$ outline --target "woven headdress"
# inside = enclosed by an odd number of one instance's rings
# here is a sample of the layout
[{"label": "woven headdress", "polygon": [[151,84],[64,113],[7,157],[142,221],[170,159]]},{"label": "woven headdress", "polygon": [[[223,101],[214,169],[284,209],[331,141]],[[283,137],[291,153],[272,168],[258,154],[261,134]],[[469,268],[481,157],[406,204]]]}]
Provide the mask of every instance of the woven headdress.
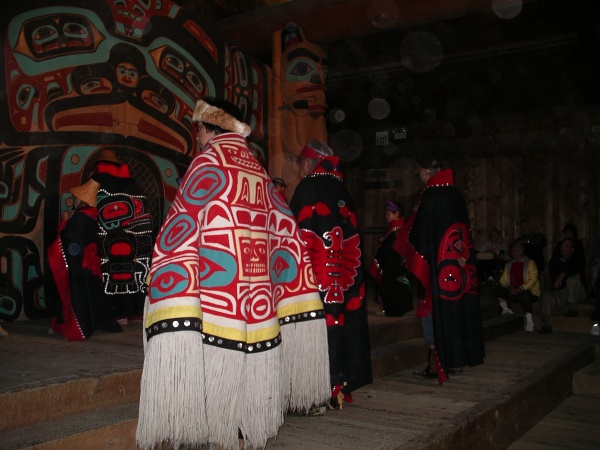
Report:
[{"label": "woven headdress", "polygon": [[209,124],[218,126],[223,129],[234,132],[246,137],[251,133],[250,127],[245,123],[239,121],[225,111],[202,100],[198,100],[192,117],[194,122],[204,122]]},{"label": "woven headdress", "polygon": [[76,197],[93,207],[97,207],[97,194],[100,187],[100,183],[90,178],[87,182],[82,185],[75,187],[70,189],[70,192]]},{"label": "woven headdress", "polygon": [[112,149],[104,149],[95,157],[95,162],[109,162],[121,165],[123,162],[118,159],[114,150]]}]

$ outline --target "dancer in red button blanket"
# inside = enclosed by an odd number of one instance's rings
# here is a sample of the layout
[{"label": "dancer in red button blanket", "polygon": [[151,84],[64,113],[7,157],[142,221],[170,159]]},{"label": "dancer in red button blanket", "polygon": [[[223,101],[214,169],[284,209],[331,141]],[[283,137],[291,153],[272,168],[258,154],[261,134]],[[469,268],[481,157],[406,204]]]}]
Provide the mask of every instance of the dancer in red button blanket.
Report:
[{"label": "dancer in red button blanket", "polygon": [[207,99],[198,101],[193,117],[197,127],[200,152],[194,159],[186,173],[156,241],[144,318],[146,342],[137,437],[139,448],[151,450],[165,443],[171,448],[199,448],[203,443],[230,449],[239,449],[238,436],[242,437],[247,448],[264,448],[268,439],[276,435],[287,411],[306,411],[314,404],[329,398],[329,374],[325,320],[311,265],[291,211],[263,167],[249,149],[245,139],[250,131],[236,107],[224,101]]}]

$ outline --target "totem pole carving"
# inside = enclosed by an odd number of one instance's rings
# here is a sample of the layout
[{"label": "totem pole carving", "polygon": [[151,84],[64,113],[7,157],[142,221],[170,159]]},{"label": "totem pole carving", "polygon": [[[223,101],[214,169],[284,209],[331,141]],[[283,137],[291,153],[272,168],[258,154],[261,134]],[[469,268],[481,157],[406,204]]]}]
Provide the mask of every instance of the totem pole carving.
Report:
[{"label": "totem pole carving", "polygon": [[203,26],[201,20],[174,0],[121,1],[107,0],[84,2],[69,0],[47,0],[43,2],[11,2],[4,5],[0,21],[3,68],[0,73],[0,194],[0,320],[32,319],[46,317],[53,295],[45,249],[55,239],[61,214],[73,206],[70,188],[83,184],[94,171],[93,159],[104,149],[109,147],[126,164],[149,200],[153,223],[159,226],[177,192],[178,182],[195,154],[196,127],[192,123],[192,113],[197,99],[207,95],[225,99],[239,106],[253,131],[247,142],[261,162],[266,165],[269,69]]},{"label": "totem pole carving", "polygon": [[325,82],[328,68],[326,53],[317,45],[306,41],[301,29],[294,24],[289,24],[283,29],[275,32],[273,38],[273,105],[271,126],[270,161],[269,167],[271,176],[283,178],[287,185],[286,198],[290,199],[299,180],[297,173],[297,161],[301,151],[308,140],[316,139],[327,142],[327,134],[324,113],[327,107]]}]

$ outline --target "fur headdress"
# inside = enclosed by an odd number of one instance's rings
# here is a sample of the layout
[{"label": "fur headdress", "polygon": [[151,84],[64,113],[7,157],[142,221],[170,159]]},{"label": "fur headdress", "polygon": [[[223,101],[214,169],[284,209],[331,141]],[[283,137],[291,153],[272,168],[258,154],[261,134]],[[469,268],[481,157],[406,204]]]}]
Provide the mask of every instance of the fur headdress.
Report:
[{"label": "fur headdress", "polygon": [[223,129],[237,133],[246,138],[251,132],[249,125],[239,121],[223,110],[217,107],[210,105],[202,100],[198,100],[192,117],[194,122],[205,122],[209,124],[218,126]]}]

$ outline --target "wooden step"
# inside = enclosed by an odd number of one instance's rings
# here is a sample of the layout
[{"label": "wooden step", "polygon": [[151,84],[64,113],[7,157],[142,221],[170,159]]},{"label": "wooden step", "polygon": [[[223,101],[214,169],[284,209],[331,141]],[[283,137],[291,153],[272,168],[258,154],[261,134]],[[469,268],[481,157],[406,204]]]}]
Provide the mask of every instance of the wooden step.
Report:
[{"label": "wooden step", "polygon": [[592,361],[594,350],[590,343],[579,344],[585,339],[578,335],[563,333],[545,336],[520,331],[489,342],[486,346],[486,362],[482,365],[465,369],[463,374],[453,377],[441,386],[434,380],[425,380],[413,377],[411,372],[422,367],[409,368],[380,379],[356,392],[353,404],[344,407],[343,411],[333,411],[320,418],[308,418],[288,417],[278,437],[267,445],[267,450],[276,448],[328,450],[334,448],[427,449],[504,449],[564,399],[570,392],[571,372]]},{"label": "wooden step", "polygon": [[598,398],[600,398],[600,359],[596,359],[595,361],[579,370],[573,374],[573,394],[583,396]]},{"label": "wooden step", "polygon": [[[589,333],[592,324],[591,317],[594,305],[587,303],[575,305],[566,305],[559,309],[551,319],[552,329],[556,331],[579,333]],[[539,301],[532,304],[533,320],[536,330],[540,330],[542,326],[542,322],[540,314],[541,308],[541,304]],[[515,317],[519,317],[524,321],[524,312],[519,304],[510,304],[510,308],[514,311]],[[566,312],[570,308],[577,310],[577,317],[565,317]],[[497,311],[497,316],[500,315],[501,310],[498,306]]]},{"label": "wooden step", "polygon": [[[576,333],[588,334],[591,328],[592,323],[589,317],[553,317],[551,321],[553,331],[569,332]],[[533,316],[533,318],[536,330],[542,329],[542,321],[540,316]]]},{"label": "wooden step", "polygon": [[371,354],[373,377],[375,379],[381,378],[392,373],[411,367],[418,365],[425,366],[427,362],[428,348],[422,337],[405,340],[384,346],[377,347],[372,349]]},{"label": "wooden step", "polygon": [[369,333],[371,348],[375,348],[422,336],[422,329],[420,321],[416,316],[414,311],[406,313],[403,317],[385,317],[374,314],[369,316]]},{"label": "wooden step", "polygon": [[[423,339],[421,323],[414,310],[407,313],[400,317],[386,317],[380,314],[378,305],[373,301],[369,301],[367,305],[369,316],[369,328],[373,377],[377,379],[406,368],[416,366],[422,366],[420,370],[424,368],[427,363],[428,348]],[[523,329],[523,319],[518,317],[506,318],[500,317],[498,303],[493,293],[493,289],[484,287],[480,292],[480,300],[483,323],[483,333],[485,341],[495,339]],[[374,294],[368,291],[367,297],[372,299]]]},{"label": "wooden step", "polygon": [[[485,448],[505,448],[566,397],[571,391],[571,374],[592,361],[596,350],[592,339],[569,333],[556,333],[544,336],[518,331],[486,343],[486,360],[483,365],[465,369],[464,374],[453,377],[441,387],[435,380],[416,379],[411,375],[413,370],[422,369],[421,365],[398,371],[356,391],[353,404],[346,405],[342,411],[329,411],[324,418],[310,418],[289,416],[277,439],[269,442],[267,450],[283,446],[291,450],[310,448],[317,450],[331,449],[331,442],[336,442],[336,448],[425,448],[429,449],[456,448],[476,448],[485,441]],[[38,450],[54,450],[66,448],[103,449],[107,448],[134,450],[137,403],[132,402],[85,413],[75,414],[0,432],[1,448],[6,450],[28,448]],[[416,338],[411,351],[417,351],[421,345]],[[60,415],[59,407],[53,410]]]},{"label": "wooden step", "polygon": [[111,373],[60,383],[55,383],[43,386],[0,394],[0,410],[12,412],[4,416],[0,424],[0,431],[26,426],[34,423],[43,422],[59,416],[70,416],[138,401],[140,393],[141,368],[131,371]]},{"label": "wooden step", "polygon": [[[99,333],[86,342],[71,343],[58,336],[50,336],[45,332],[48,324],[43,321],[34,321],[27,323],[6,324],[10,334],[8,340],[0,341],[0,350],[14,358],[2,375],[6,382],[0,389],[0,411],[11,411],[0,424],[0,441],[9,448],[29,447],[41,450],[64,448],[116,448],[135,449],[135,433],[139,387],[143,358],[141,322],[131,322],[121,334]],[[426,363],[428,349],[422,337],[421,323],[413,310],[402,317],[386,317],[379,315],[377,304],[369,305],[369,329],[372,347],[372,363],[374,378],[380,379],[390,374],[416,367],[421,370]],[[522,318],[504,319],[496,316],[483,322],[485,340],[497,339],[522,329]],[[482,310],[496,308],[495,300],[489,296],[482,296]],[[78,443],[85,442],[85,447]]]},{"label": "wooden step", "polygon": [[600,447],[600,429],[597,425],[600,421],[600,410],[597,399],[584,396],[571,396],[559,405],[543,418],[530,430],[526,434],[509,446],[507,450],[533,450],[566,449],[595,450]]},{"label": "wooden step", "polygon": [[[138,401],[130,403],[109,407],[75,415],[63,416],[56,419],[37,423],[0,433],[0,449],[7,450],[29,449],[34,450],[62,450],[70,448],[75,449],[100,450],[109,448],[113,450],[132,450],[136,448],[135,437],[138,413]],[[55,411],[59,415],[60,411]]]},{"label": "wooden step", "polygon": [[130,322],[123,333],[98,333],[86,342],[67,342],[63,337],[47,333],[49,320],[33,321],[8,323],[3,326],[10,334],[0,340],[0,354],[4,355],[0,372],[0,411],[11,411],[0,422],[0,432],[60,417],[85,413],[95,410],[130,403],[139,399],[141,371],[143,360],[142,321]]}]

